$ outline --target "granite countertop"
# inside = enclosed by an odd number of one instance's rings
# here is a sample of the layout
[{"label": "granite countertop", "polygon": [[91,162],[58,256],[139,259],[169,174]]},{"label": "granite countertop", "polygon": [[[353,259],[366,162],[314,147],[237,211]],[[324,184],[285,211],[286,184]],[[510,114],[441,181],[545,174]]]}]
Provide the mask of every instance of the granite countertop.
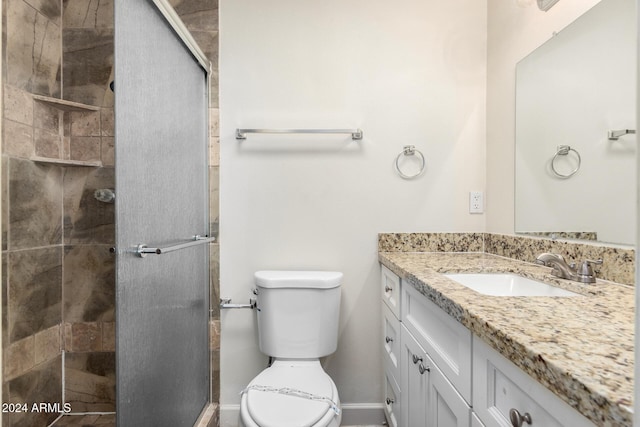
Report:
[{"label": "granite countertop", "polygon": [[[599,280],[594,284],[585,284],[559,279],[550,274],[551,268],[484,253],[416,252],[379,252],[379,261],[435,303],[495,349],[599,426],[633,426],[634,325],[634,287]],[[548,297],[511,297],[482,295],[442,275],[457,272],[512,272],[576,292],[582,295],[568,298]]]}]

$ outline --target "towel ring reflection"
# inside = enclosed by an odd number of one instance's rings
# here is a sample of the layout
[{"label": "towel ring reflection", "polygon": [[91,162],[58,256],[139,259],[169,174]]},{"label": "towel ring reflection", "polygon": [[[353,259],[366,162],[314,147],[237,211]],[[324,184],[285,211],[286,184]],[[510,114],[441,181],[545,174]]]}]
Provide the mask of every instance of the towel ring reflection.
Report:
[{"label": "towel ring reflection", "polygon": [[[403,147],[403,151],[396,157],[395,164],[395,168],[398,174],[404,179],[412,179],[417,177],[423,173],[425,168],[426,163],[424,156],[420,151],[415,149],[415,146],[411,145],[407,145]],[[399,161],[402,155],[406,156],[410,156],[417,155],[420,159],[420,167],[418,172],[412,175],[407,175],[402,172],[399,165]]]},{"label": "towel ring reflection", "polygon": [[[574,175],[580,169],[581,163],[581,157],[579,153],[568,145],[561,145],[557,147],[557,151],[553,157],[551,161],[551,168],[554,174],[558,177],[564,179],[568,178]],[[574,152],[577,157],[578,162],[576,167],[570,172],[566,174],[561,173],[557,171],[555,166],[555,162],[559,156],[567,156],[571,151]]]}]

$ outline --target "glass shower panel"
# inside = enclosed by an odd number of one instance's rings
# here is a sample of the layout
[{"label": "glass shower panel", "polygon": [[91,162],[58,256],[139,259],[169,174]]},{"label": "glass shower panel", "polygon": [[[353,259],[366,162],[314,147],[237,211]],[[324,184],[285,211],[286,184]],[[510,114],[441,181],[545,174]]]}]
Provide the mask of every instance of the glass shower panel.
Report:
[{"label": "glass shower panel", "polygon": [[[207,74],[153,3],[146,0],[115,0],[115,89],[116,183],[118,190],[116,202],[116,245],[117,251],[116,328],[117,419],[119,427],[192,426],[209,399],[208,302],[208,243],[197,244],[193,236],[206,234],[208,221],[207,118]],[[162,250],[141,256],[135,252],[139,244]]]}]

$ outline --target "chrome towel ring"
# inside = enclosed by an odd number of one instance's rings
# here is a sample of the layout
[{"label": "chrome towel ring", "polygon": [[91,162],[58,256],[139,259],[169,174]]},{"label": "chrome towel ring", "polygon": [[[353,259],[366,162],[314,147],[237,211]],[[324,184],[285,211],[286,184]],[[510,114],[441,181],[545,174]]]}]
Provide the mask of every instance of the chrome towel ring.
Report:
[{"label": "chrome towel ring", "polygon": [[[395,168],[398,174],[404,179],[412,179],[417,177],[421,175],[424,171],[426,163],[424,156],[420,151],[415,149],[415,146],[411,145],[407,145],[403,147],[403,151],[396,157],[395,164]],[[399,161],[402,155],[406,156],[410,156],[417,155],[420,159],[420,167],[418,172],[412,175],[407,175],[402,172],[399,165]]]},{"label": "chrome towel ring", "polygon": [[[568,178],[574,175],[580,169],[581,163],[581,157],[579,153],[568,145],[561,145],[557,147],[557,151],[553,157],[551,161],[551,168],[554,174],[558,177],[564,179]],[[577,158],[577,165],[571,172],[564,174],[559,172],[556,168],[555,163],[559,156],[567,156],[570,152],[574,152]]]}]

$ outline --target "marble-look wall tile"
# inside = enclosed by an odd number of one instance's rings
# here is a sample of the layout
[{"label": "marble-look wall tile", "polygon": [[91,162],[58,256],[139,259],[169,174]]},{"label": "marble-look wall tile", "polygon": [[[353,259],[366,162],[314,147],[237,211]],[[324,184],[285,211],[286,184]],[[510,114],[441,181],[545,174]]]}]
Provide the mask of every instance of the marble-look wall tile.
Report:
[{"label": "marble-look wall tile", "polygon": [[101,137],[101,160],[104,167],[115,167],[115,137]]},{"label": "marble-look wall tile", "polygon": [[170,3],[188,28],[190,32],[199,31],[218,31],[218,0],[169,0]]},{"label": "marble-look wall tile", "polygon": [[102,350],[105,352],[115,352],[115,322],[102,322]]},{"label": "marble-look wall tile", "polygon": [[61,22],[61,5],[59,0],[23,0],[28,4],[50,20],[57,25],[60,26]]},{"label": "marble-look wall tile", "polygon": [[101,130],[100,135],[104,137],[113,137],[115,134],[115,127],[114,108],[102,108],[100,112],[100,118],[101,122],[100,129]]},{"label": "marble-look wall tile", "polygon": [[70,118],[71,128],[71,137],[84,136],[101,136],[101,132],[100,128],[101,124],[101,116],[100,112],[71,112]]},{"label": "marble-look wall tile", "polygon": [[[8,249],[8,234],[9,204],[9,193],[8,188],[9,179],[8,168],[9,160],[6,155],[2,155],[2,163],[0,171],[1,198],[0,203],[2,219],[2,252]],[[6,274],[2,274],[3,281],[6,277]],[[3,262],[6,262],[6,257],[2,257]],[[5,267],[1,271],[6,272]],[[3,303],[7,300],[3,298]]]},{"label": "marble-look wall tile", "polygon": [[27,125],[31,125],[34,121],[34,103],[31,94],[24,90],[7,84],[4,84],[4,118],[10,120]]},{"label": "marble-look wall tile", "polygon": [[114,172],[113,168],[67,168],[64,177],[64,218],[65,244],[90,243],[113,244],[115,240],[115,215],[114,204],[101,202],[94,198],[94,192],[98,189],[114,189],[115,183]]},{"label": "marble-look wall tile", "polygon": [[33,124],[34,128],[45,130],[49,132],[61,135],[61,124],[63,115],[61,111],[43,102],[34,101],[33,104]]},{"label": "marble-look wall tile", "polygon": [[76,322],[74,323],[64,323],[63,327],[64,341],[64,348],[66,352],[71,353],[102,352],[102,324],[99,322]]},{"label": "marble-look wall tile", "polygon": [[115,353],[72,353],[65,356],[65,397],[67,402],[71,404],[72,412],[110,412],[115,411]]},{"label": "marble-look wall tile", "polygon": [[[62,365],[61,356],[58,356],[49,362],[37,366],[28,372],[10,381],[8,386],[9,392],[9,397],[8,401],[18,403],[27,402],[62,403]],[[59,413],[31,412],[19,414],[10,414],[10,420],[8,425],[12,427],[24,427],[47,426],[59,416]]]},{"label": "marble-look wall tile", "polygon": [[9,155],[27,159],[33,156],[35,152],[33,140],[33,127],[30,125],[20,123],[9,120],[4,120],[3,153]]},{"label": "marble-look wall tile", "polygon": [[64,247],[64,281],[63,285],[64,303],[63,318],[65,322],[80,322],[111,321],[115,320],[115,256],[109,252],[109,245],[76,245]]},{"label": "marble-look wall tile", "polygon": [[8,313],[9,340],[12,342],[26,337],[61,323],[62,297],[62,247],[49,247],[8,253]]},{"label": "marble-look wall tile", "polygon": [[48,361],[61,354],[62,347],[61,340],[61,329],[59,324],[38,333],[34,336],[35,346],[35,364],[37,365]]},{"label": "marble-look wall tile", "polygon": [[211,352],[211,394],[213,402],[219,402],[220,392],[220,353],[219,349]]},{"label": "marble-look wall tile", "polygon": [[36,156],[49,158],[60,159],[63,154],[62,137],[56,133],[54,133],[40,129],[34,129],[34,143]]},{"label": "marble-look wall tile", "polygon": [[37,164],[31,161],[12,158],[9,162],[9,229],[8,246],[10,250],[44,246],[62,243],[62,170],[56,166]]},{"label": "marble-look wall tile", "polygon": [[380,233],[378,236],[378,250],[381,252],[391,252],[395,251],[406,252],[479,252],[483,251],[483,233]]},{"label": "marble-look wall tile", "polygon": [[594,266],[594,270],[598,278],[631,285],[635,284],[635,251],[631,248],[616,247],[590,243],[579,243],[572,241],[562,241],[539,238],[509,235],[493,234],[485,234],[485,252],[529,262],[535,262],[536,257],[543,252],[559,253],[570,262],[578,263],[587,259],[595,260],[602,259],[604,264]]},{"label": "marble-look wall tile", "polygon": [[[9,342],[8,335],[8,269],[7,254],[3,252],[1,258],[2,274],[0,275],[1,287],[1,296],[2,300],[1,304],[2,336],[2,347],[1,351],[4,351],[7,347]],[[0,369],[2,369],[1,365]]]},{"label": "marble-look wall tile", "polygon": [[[61,33],[59,24],[44,15],[22,0],[9,0],[6,7],[7,21],[7,43],[6,47],[7,71],[7,83],[35,94],[59,97],[61,92],[60,73],[62,55],[61,48]],[[54,4],[48,1],[42,0],[42,4]],[[49,13],[48,7],[44,9],[45,13]]]},{"label": "marble-look wall tile", "polygon": [[220,314],[219,301],[220,297],[219,293],[220,287],[220,251],[218,243],[212,243],[210,246],[210,260],[209,264],[210,272],[210,317],[215,320],[220,318]]},{"label": "marble-look wall tile", "polygon": [[33,335],[17,341],[8,346],[4,354],[4,364],[3,377],[5,381],[13,379],[27,372],[35,366],[35,341]]},{"label": "marble-look wall tile", "polygon": [[209,167],[209,186],[210,208],[209,216],[210,220],[210,235],[216,237],[220,234],[218,233],[219,215],[219,167]]},{"label": "marble-look wall tile", "polygon": [[70,159],[84,161],[99,161],[101,157],[101,138],[97,137],[71,137],[69,143],[69,151]]},{"label": "marble-look wall tile", "polygon": [[48,362],[61,354],[60,325],[56,325],[52,327],[7,345],[4,354],[4,382],[18,377],[32,370],[38,365]]},{"label": "marble-look wall tile", "polygon": [[110,92],[109,85],[112,78],[114,49],[113,38],[113,30],[109,28],[65,28],[63,30],[64,61],[63,74],[65,100],[66,99],[91,105],[104,106],[112,106],[112,103],[107,103],[107,92]]},{"label": "marble-look wall tile", "polygon": [[113,0],[63,0],[63,28],[113,28]]}]

